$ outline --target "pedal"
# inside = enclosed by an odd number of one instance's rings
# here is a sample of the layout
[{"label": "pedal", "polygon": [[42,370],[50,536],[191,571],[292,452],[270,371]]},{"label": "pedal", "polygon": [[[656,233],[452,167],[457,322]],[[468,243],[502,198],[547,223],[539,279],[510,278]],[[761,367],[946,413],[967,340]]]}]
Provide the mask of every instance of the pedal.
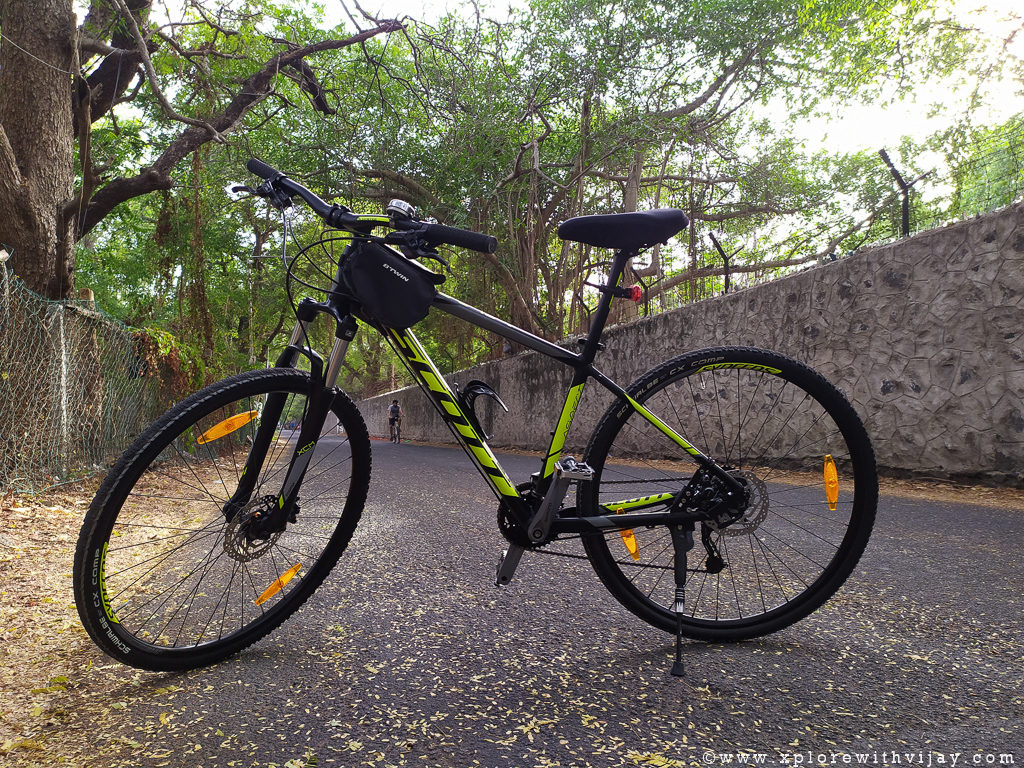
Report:
[{"label": "pedal", "polygon": [[504,551],[499,561],[496,571],[495,587],[505,586],[510,583],[521,559],[524,549],[518,545],[512,544],[508,549]]},{"label": "pedal", "polygon": [[578,461],[572,456],[561,459],[555,466],[556,470],[563,476],[570,480],[578,480],[588,481],[592,479],[595,471],[584,462]]}]

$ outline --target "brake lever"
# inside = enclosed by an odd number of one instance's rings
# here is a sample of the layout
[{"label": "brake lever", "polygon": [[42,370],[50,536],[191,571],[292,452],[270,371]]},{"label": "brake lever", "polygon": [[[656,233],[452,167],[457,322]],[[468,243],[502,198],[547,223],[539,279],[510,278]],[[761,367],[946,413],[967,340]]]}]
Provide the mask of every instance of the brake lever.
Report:
[{"label": "brake lever", "polygon": [[424,258],[428,258],[440,262],[448,273],[450,275],[455,276],[451,268],[449,262],[439,255],[437,251],[433,249],[429,250],[423,249],[419,249],[419,255]]},{"label": "brake lever", "polygon": [[268,180],[258,186],[254,191],[255,195],[268,200],[272,206],[282,211],[292,207],[293,203],[290,195],[276,186],[272,180]]},{"label": "brake lever", "polygon": [[244,192],[254,196],[258,196],[257,190],[247,185],[238,185],[232,187],[231,190],[232,193],[240,193]]},{"label": "brake lever", "polygon": [[416,230],[410,230],[400,231],[396,230],[389,233],[382,239],[385,244],[397,246],[405,256],[411,259],[423,258],[435,260],[441,263],[450,275],[453,275],[449,262],[438,254],[435,248],[428,246]]}]

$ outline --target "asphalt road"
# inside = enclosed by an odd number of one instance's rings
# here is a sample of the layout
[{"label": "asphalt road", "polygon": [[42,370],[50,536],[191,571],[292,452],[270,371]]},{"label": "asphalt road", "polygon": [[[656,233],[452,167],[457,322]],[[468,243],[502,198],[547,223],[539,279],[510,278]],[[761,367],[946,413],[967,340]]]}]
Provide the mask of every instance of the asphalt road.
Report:
[{"label": "asphalt road", "polygon": [[[873,538],[860,565],[837,597],[810,618],[768,638],[736,645],[686,645],[687,676],[671,678],[672,638],[638,621],[605,592],[586,561],[527,554],[510,588],[493,587],[494,568],[504,544],[495,527],[495,500],[459,449],[375,442],[371,498],[351,546],[327,582],[302,610],[269,638],[219,666],[181,674],[140,673],[111,663],[97,651],[88,707],[62,723],[63,737],[81,739],[93,766],[632,766],[718,765],[740,752],[763,764],[938,764],[938,752],[954,765],[1024,765],[1024,622],[1022,611],[1024,512],[883,497]],[[537,468],[533,457],[501,456],[516,482]]]}]

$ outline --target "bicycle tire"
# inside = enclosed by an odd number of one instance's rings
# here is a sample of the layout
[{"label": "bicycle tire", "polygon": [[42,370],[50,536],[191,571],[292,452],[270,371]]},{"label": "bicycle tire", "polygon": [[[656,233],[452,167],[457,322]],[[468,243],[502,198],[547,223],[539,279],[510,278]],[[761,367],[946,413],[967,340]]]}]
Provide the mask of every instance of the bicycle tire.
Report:
[{"label": "bicycle tire", "polygon": [[[369,436],[362,417],[348,396],[337,390],[330,408],[344,434],[339,436],[330,416],[315,447],[300,492],[295,521],[266,541],[249,541],[244,535],[244,516],[277,495],[300,431],[288,419],[302,419],[314,386],[308,373],[290,369],[268,369],[240,374],[213,384],[176,405],[144,431],[122,455],[104,479],[84,519],[75,555],[73,592],[85,630],[105,653],[128,665],[156,671],[184,670],[212,664],[256,642],[292,615],[321,584],[350,541],[366,500],[371,464]],[[249,504],[228,522],[222,507],[237,485],[268,394],[284,393],[285,405]]]},{"label": "bicycle tire", "polygon": [[[661,364],[640,377],[626,391],[696,447],[743,480],[752,493],[750,506],[742,519],[724,527],[696,526],[693,549],[688,553],[687,600],[680,631],[687,638],[709,641],[736,641],[764,635],[793,624],[821,606],[849,576],[867,545],[876,511],[878,488],[873,450],[860,418],[841,392],[813,370],[780,354],[752,348],[725,347],[694,351]],[[584,457],[596,474],[578,488],[578,507],[584,515],[616,513],[623,496],[645,500],[648,512],[667,511],[673,495],[693,477],[697,466],[689,455],[620,399],[607,410],[591,437]],[[584,549],[602,583],[622,605],[649,624],[675,634],[673,548],[667,527],[632,532],[584,535]],[[833,511],[824,485],[828,455],[836,468],[837,496]],[[720,571],[701,540],[704,533],[719,550],[727,566]],[[665,497],[658,508],[648,502]]]}]

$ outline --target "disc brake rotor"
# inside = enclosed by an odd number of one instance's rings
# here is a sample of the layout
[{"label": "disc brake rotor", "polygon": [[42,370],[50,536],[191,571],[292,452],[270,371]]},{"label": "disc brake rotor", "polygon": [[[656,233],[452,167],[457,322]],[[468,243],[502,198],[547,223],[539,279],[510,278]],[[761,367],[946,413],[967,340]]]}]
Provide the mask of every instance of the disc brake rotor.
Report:
[{"label": "disc brake rotor", "polygon": [[249,562],[266,554],[275,544],[280,536],[280,532],[276,532],[264,539],[250,538],[249,533],[250,526],[257,513],[268,514],[275,501],[275,497],[267,496],[262,498],[252,500],[229,521],[224,532],[223,550],[230,557],[239,562]]},{"label": "disc brake rotor", "polygon": [[769,498],[766,484],[751,471],[741,470],[732,475],[743,482],[749,494],[749,503],[741,516],[733,522],[726,526],[720,527],[713,522],[708,522],[709,527],[724,535],[733,537],[743,535],[748,535],[757,529],[767,516],[768,510]]}]

